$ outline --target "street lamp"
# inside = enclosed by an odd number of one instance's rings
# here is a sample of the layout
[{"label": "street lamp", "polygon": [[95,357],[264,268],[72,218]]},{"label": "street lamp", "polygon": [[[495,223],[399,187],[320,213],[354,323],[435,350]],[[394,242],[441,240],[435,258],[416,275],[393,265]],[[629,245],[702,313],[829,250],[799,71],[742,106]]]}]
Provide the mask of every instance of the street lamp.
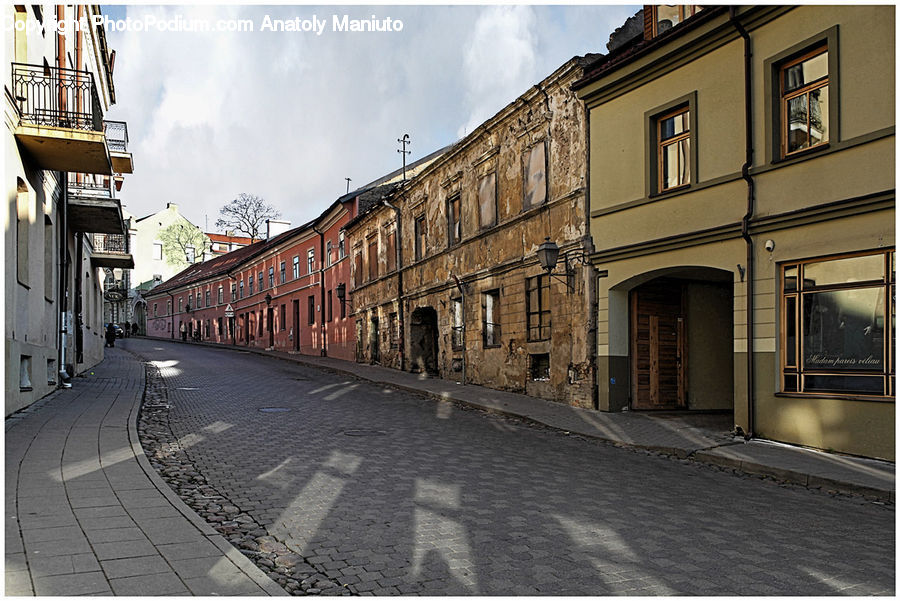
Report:
[{"label": "street lamp", "polygon": [[542,268],[550,274],[557,265],[559,253],[559,248],[557,244],[551,241],[549,237],[546,237],[544,242],[538,247],[537,254],[539,262]]},{"label": "street lamp", "polygon": [[585,250],[580,248],[567,251],[563,254],[565,280],[554,275],[553,272],[559,260],[560,250],[558,246],[555,242],[551,241],[549,237],[545,237],[545,241],[539,246],[536,254],[540,265],[547,273],[551,277],[563,282],[566,285],[569,292],[574,292],[575,286],[571,279],[575,272],[569,262],[570,259],[578,261],[587,266],[588,262],[588,258]]},{"label": "street lamp", "polygon": [[350,305],[352,311],[352,303],[346,299],[346,283],[339,283],[336,287],[336,295],[339,301],[343,306]]}]

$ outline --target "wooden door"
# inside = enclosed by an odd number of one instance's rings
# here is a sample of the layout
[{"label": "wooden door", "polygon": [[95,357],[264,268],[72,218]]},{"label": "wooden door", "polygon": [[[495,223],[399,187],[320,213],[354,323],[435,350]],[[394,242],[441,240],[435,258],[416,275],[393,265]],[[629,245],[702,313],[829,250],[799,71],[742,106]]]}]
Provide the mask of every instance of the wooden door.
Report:
[{"label": "wooden door", "polygon": [[300,351],[300,300],[292,300],[292,321],[293,351]]},{"label": "wooden door", "polygon": [[684,285],[670,281],[660,281],[646,284],[634,290],[631,295],[632,409],[673,409],[685,407],[685,334],[683,308]]}]

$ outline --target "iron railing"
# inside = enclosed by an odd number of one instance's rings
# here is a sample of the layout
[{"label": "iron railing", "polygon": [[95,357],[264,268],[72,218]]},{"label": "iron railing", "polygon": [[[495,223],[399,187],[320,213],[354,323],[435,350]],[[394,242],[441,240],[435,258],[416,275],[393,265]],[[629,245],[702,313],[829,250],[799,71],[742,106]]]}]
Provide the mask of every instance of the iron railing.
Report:
[{"label": "iron railing", "polygon": [[69,173],[68,178],[68,191],[71,196],[98,198],[110,198],[114,197],[113,186],[113,181],[111,177],[98,175]]},{"label": "iron railing", "polygon": [[126,122],[105,120],[103,123],[104,131],[106,135],[107,144],[110,151],[127,152],[128,136],[127,126]]},{"label": "iron railing", "polygon": [[13,95],[22,121],[31,124],[103,132],[102,110],[93,74],[88,71],[46,66],[12,63],[12,81]]},{"label": "iron railing", "polygon": [[92,235],[92,242],[93,248],[96,253],[116,254],[129,254],[128,244],[128,240],[127,236],[119,234],[95,234]]}]

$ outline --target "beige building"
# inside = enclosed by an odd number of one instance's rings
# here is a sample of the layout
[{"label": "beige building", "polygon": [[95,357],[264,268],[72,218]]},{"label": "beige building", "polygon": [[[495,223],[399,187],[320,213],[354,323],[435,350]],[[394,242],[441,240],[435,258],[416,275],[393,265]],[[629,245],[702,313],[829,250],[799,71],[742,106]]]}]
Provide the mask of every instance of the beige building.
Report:
[{"label": "beige building", "polygon": [[[352,309],[356,318],[357,359],[469,383],[522,392],[570,404],[593,407],[592,330],[583,317],[590,314],[590,290],[594,280],[581,260],[590,249],[586,207],[586,126],[584,106],[569,88],[582,74],[582,57],[570,60],[479,127],[408,177],[379,192],[345,229],[352,263]],[[552,276],[539,264],[538,249],[548,240],[561,254]]]},{"label": "beige building", "polygon": [[100,9],[95,5],[8,5],[3,8],[4,22],[13,25],[4,37],[6,62],[3,67],[5,107],[4,169],[8,194],[8,210],[4,219],[5,275],[5,410],[7,415],[34,402],[103,358],[102,284],[103,268],[131,268],[120,204],[115,195],[124,174],[132,171],[132,158],[127,149],[126,123],[103,120],[103,114],[115,101],[111,57],[102,28],[69,26],[60,34],[50,26],[53,18],[69,23],[93,17]]},{"label": "beige building", "polygon": [[642,31],[590,67],[575,87],[588,109],[590,148],[590,229],[596,249],[590,258],[598,271],[598,385],[601,410],[733,410],[735,427],[754,436],[823,449],[893,460],[895,451],[894,329],[895,161],[894,150],[895,74],[894,6],[782,6],[732,7],[644,6]]}]

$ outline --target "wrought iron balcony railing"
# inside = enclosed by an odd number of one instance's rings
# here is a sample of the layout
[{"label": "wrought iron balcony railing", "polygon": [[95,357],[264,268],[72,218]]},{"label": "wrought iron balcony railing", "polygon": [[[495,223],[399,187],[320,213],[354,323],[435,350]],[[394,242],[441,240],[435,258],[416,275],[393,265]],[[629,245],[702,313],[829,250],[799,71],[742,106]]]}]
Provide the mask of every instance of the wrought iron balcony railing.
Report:
[{"label": "wrought iron balcony railing", "polygon": [[68,191],[71,196],[76,196],[94,198],[110,198],[114,197],[113,186],[113,179],[108,176],[102,176],[87,174],[78,174],[70,173],[68,176]]},{"label": "wrought iron balcony railing", "polygon": [[128,243],[127,236],[116,234],[93,234],[92,239],[93,248],[95,253],[118,254],[129,254]]},{"label": "wrought iron balcony railing", "polygon": [[102,110],[96,85],[92,72],[55,67],[12,63],[12,88],[16,104],[23,122],[37,125],[103,132]]},{"label": "wrought iron balcony railing", "polygon": [[126,122],[105,120],[103,125],[107,140],[107,145],[110,151],[127,152],[128,136],[127,126]]}]

